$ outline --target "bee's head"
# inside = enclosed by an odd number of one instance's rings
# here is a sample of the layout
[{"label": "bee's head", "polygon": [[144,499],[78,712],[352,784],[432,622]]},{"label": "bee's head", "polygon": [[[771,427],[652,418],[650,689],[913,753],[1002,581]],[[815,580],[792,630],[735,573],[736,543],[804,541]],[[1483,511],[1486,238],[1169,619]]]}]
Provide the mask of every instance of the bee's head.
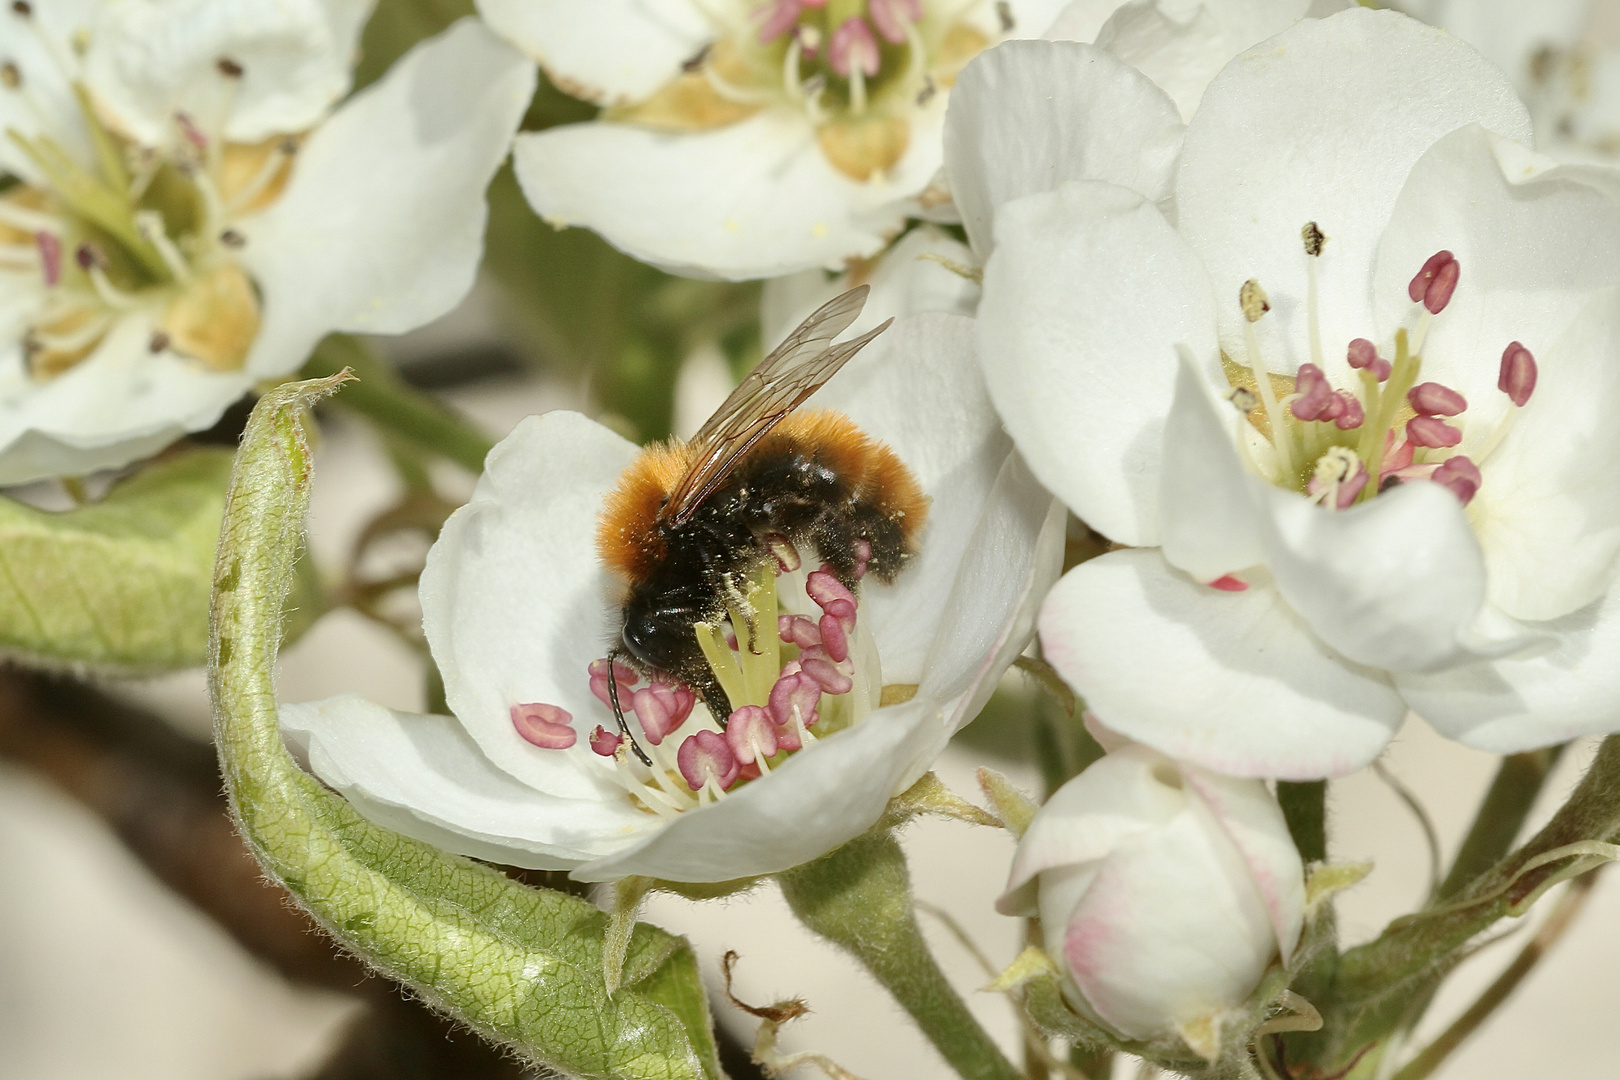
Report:
[{"label": "bee's head", "polygon": [[705,618],[707,605],[694,602],[693,598],[669,591],[638,591],[632,595],[624,610],[625,619],[621,635],[623,648],[644,665],[657,671],[672,672],[681,670],[697,649],[693,625]]}]

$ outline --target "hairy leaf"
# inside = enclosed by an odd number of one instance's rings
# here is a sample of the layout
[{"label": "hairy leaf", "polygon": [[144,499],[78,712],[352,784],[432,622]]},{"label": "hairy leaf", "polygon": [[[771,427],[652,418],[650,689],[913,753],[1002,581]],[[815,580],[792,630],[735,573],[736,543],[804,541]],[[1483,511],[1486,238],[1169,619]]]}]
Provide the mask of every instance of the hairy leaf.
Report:
[{"label": "hairy leaf", "polygon": [[373,826],[296,766],[281,744],[271,672],[312,477],[303,416],[306,406],[337,389],[347,375],[279,387],[262,398],[247,426],[229,491],[216,570],[210,673],[218,745],[234,812],[259,859],[339,941],[440,1008],[530,1060],[571,1076],[617,1080],[701,1080],[720,1077],[708,1012],[691,950],[684,940],[649,926],[637,926],[624,963],[622,989],[609,997],[602,976],[603,913],[575,897],[519,884],[491,869]]}]

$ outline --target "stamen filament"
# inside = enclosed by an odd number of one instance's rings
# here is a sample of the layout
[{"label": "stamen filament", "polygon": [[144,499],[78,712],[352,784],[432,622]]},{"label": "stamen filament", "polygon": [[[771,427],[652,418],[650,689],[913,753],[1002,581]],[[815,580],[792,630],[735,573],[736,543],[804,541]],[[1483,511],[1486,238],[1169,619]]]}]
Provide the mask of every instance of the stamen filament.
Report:
[{"label": "stamen filament", "polygon": [[1291,432],[1283,412],[1278,403],[1267,371],[1262,362],[1254,321],[1245,319],[1244,325],[1246,345],[1250,363],[1260,397],[1271,427],[1272,442],[1278,457],[1281,476],[1288,482],[1297,482]]},{"label": "stamen filament", "polygon": [[[1395,335],[1396,355],[1388,381],[1378,391],[1376,409],[1370,409],[1356,451],[1370,477],[1378,477],[1386,436],[1402,403],[1417,379],[1421,366],[1421,356],[1409,350],[1407,332],[1401,328]],[[1357,501],[1366,501],[1377,493],[1378,484],[1371,481],[1361,493]],[[1364,370],[1364,381],[1370,377]]]},{"label": "stamen filament", "polygon": [[1307,256],[1308,282],[1308,304],[1307,308],[1309,343],[1312,361],[1318,368],[1325,370],[1321,340],[1318,295],[1317,257]]}]

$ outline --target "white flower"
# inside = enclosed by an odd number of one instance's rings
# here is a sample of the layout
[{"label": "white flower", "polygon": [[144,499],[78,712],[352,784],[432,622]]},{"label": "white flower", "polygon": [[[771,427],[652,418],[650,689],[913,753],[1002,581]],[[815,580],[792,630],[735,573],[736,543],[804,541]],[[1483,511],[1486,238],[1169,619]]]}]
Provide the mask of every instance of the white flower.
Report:
[{"label": "white flower", "polygon": [[[452,516],[431,553],[421,589],[425,628],[455,719],[398,713],[353,696],[282,708],[283,730],[308,746],[310,767],[372,819],[451,850],[508,864],[569,869],[582,880],[611,880],[631,874],[686,881],[716,881],[780,871],[818,856],[872,826],[890,798],[921,777],[955,731],[971,720],[1031,633],[1035,608],[1059,570],[1063,515],[1018,459],[989,406],[972,351],[971,321],[959,315],[925,313],[896,323],[817,394],[809,407],[840,410],[900,455],[932,500],[919,553],[890,586],[868,579],[853,597],[827,575],[785,572],[753,594],[759,653],[708,640],[735,710],[725,733],[686,687],[621,678],[616,693],[638,735],[633,748],[615,732],[605,656],[622,618],[593,540],[606,497],[638,449],[582,415],[558,412],[525,421],[495,450],[471,502]],[[803,651],[787,665],[789,641]]]},{"label": "white flower", "polygon": [[951,84],[964,63],[996,39],[1041,33],[1061,5],[1059,0],[632,0],[479,0],[479,10],[491,25],[537,58],[561,88],[606,107],[600,119],[519,137],[514,153],[519,180],[536,211],[554,223],[589,227],[637,259],[680,273],[736,279],[767,277],[828,266],[878,252],[906,221],[945,196],[927,189],[941,165],[940,131]]},{"label": "white flower", "polygon": [[385,79],[326,115],[348,88],[357,35],[370,7],[364,0],[222,0],[85,2],[15,4],[0,15],[0,121],[11,135],[0,146],[0,169],[19,180],[0,200],[0,485],[120,465],[155,451],[186,432],[205,428],[256,382],[296,370],[322,335],[334,330],[394,333],[413,328],[447,311],[469,288],[481,252],[487,182],[506,152],[533,88],[534,65],[471,19],[407,54]]},{"label": "white flower", "polygon": [[1459,36],[1501,67],[1511,78],[1530,109],[1536,129],[1537,149],[1569,159],[1613,159],[1620,151],[1620,43],[1598,26],[1608,5],[1594,0],[1539,0],[1534,4],[1509,0],[1404,0],[1390,5]]},{"label": "white flower", "polygon": [[[1448,735],[1488,751],[1511,752],[1620,726],[1620,595],[1614,594],[1620,539],[1620,433],[1610,405],[1620,400],[1620,185],[1606,168],[1558,165],[1527,150],[1529,118],[1502,74],[1462,42],[1394,13],[1356,10],[1299,25],[1233,61],[1209,87],[1188,129],[1166,210],[1119,183],[1072,182],[1001,207],[979,311],[980,346],[993,399],[1037,475],[1090,525],[1129,549],[1075,567],[1049,597],[1040,621],[1046,656],[1109,726],[1175,757],[1236,775],[1300,778],[1345,774],[1375,758],[1410,708]],[[1140,108],[1140,102],[1103,96],[1097,108]]]},{"label": "white flower", "polygon": [[1054,22],[1041,41],[1013,41],[984,52],[966,67],[955,90],[946,120],[944,153],[949,186],[975,254],[981,263],[993,249],[992,222],[996,207],[1017,197],[1052,189],[1065,180],[1103,180],[1135,190],[1153,202],[1168,198],[1186,120],[1192,116],[1208,82],[1234,55],[1307,16],[1346,6],[1347,0],[1146,0],[1122,4],[1109,0],[1074,0]]},{"label": "white flower", "polygon": [[1175,762],[1143,746],[1127,744],[1110,752],[1060,788],[1035,816],[1019,845],[999,910],[1008,915],[1039,916],[1046,951],[1061,973],[1066,998],[1080,1011],[1129,1038],[1150,1039],[1182,1031],[1195,1046],[1206,1042],[1197,1032],[1246,1000],[1273,959],[1291,956],[1301,935],[1304,904],[1303,868],[1278,805],[1261,781],[1234,779]]}]

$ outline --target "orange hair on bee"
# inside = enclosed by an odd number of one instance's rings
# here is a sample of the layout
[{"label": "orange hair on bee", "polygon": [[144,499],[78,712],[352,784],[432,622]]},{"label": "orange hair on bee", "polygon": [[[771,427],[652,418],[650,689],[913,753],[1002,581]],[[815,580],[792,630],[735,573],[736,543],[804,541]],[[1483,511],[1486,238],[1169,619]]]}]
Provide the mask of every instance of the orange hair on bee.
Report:
[{"label": "orange hair on bee", "polygon": [[804,453],[815,454],[846,481],[856,496],[899,525],[907,548],[913,549],[926,519],[930,501],[907,466],[888,445],[863,432],[848,416],[835,411],[805,410],[788,415],[771,436],[797,445]]},{"label": "orange hair on bee", "polygon": [[651,444],[642,450],[626,469],[615,488],[606,498],[596,537],[599,556],[610,570],[626,582],[633,582],[648,575],[665,555],[664,544],[656,527],[658,514],[668,496],[688,470],[692,455],[688,446],[678,441]]}]

